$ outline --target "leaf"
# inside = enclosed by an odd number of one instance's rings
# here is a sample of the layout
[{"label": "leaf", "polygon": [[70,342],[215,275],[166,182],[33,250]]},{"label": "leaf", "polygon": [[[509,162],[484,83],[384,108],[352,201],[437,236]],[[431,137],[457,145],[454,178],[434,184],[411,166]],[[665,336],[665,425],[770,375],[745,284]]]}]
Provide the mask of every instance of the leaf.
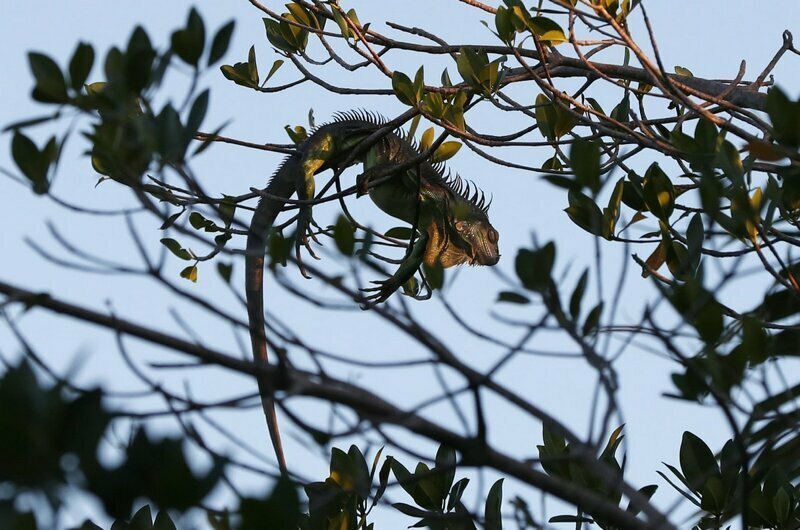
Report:
[{"label": "leaf", "polygon": [[624,179],[622,178],[618,180],[618,181],[609,199],[608,207],[603,210],[603,219],[602,234],[604,238],[611,240],[615,234],[616,225],[620,215],[620,205],[624,189]]},{"label": "leaf", "polygon": [[570,152],[570,163],[578,183],[582,186],[589,188],[595,195],[599,190],[601,185],[600,176],[600,150],[596,142],[579,139],[572,146]]},{"label": "leaf", "polygon": [[439,478],[441,488],[440,489],[442,498],[447,494],[453,484],[456,471],[456,454],[454,450],[441,444],[438,450],[435,459],[435,469],[437,473],[440,473]]},{"label": "leaf", "polygon": [[569,41],[563,30],[557,23],[550,19],[542,16],[537,16],[531,18],[528,22],[528,27],[534,34],[538,36],[540,41],[545,44],[556,45]]},{"label": "leaf", "polygon": [[217,31],[212,41],[207,64],[209,66],[219,61],[224,56],[228,49],[235,27],[235,21],[231,20]]},{"label": "leaf", "polygon": [[513,40],[516,33],[516,29],[512,21],[511,11],[502,6],[497,8],[495,16],[495,25],[498,35],[502,41],[509,43]]},{"label": "leaf", "polygon": [[686,232],[688,259],[691,271],[695,271],[699,266],[702,255],[702,249],[705,237],[705,233],[701,213],[696,213],[691,219]]},{"label": "leaf", "polygon": [[41,151],[30,138],[16,130],[12,139],[11,150],[13,159],[21,171],[31,181],[33,193],[40,194],[47,193],[50,186],[48,175],[50,167],[57,158],[59,149],[55,137],[51,138]]},{"label": "leaf", "polygon": [[577,190],[570,190],[568,193],[569,207],[564,210],[573,222],[585,231],[598,236],[602,235],[602,214],[598,206],[589,197]]},{"label": "leaf", "polygon": [[403,103],[410,106],[416,106],[418,101],[416,98],[416,94],[411,80],[407,75],[399,71],[395,71],[392,76],[392,88],[397,98]]},{"label": "leaf", "polygon": [[462,146],[461,142],[453,141],[448,141],[442,143],[433,154],[430,159],[431,163],[437,163],[445,161],[453,157],[459,151]]},{"label": "leaf", "polygon": [[485,522],[484,526],[485,530],[502,530],[502,516],[501,512],[502,500],[502,486],[504,479],[499,479],[493,484],[488,493],[485,505]]},{"label": "leaf", "polygon": [[701,439],[689,431],[684,432],[680,449],[680,458],[681,470],[694,491],[699,493],[708,479],[712,477],[720,478],[720,470],[713,453]]},{"label": "leaf", "polygon": [[410,240],[413,234],[412,229],[407,227],[393,227],[383,234],[387,237],[406,240]]},{"label": "leaf", "polygon": [[571,296],[569,308],[570,314],[573,319],[577,319],[580,314],[582,300],[583,298],[588,280],[588,269],[584,271],[576,285]]},{"label": "leaf", "polygon": [[629,98],[626,94],[621,101],[611,111],[610,118],[624,124],[630,122],[630,103]]},{"label": "leaf", "polygon": [[648,169],[645,175],[643,185],[643,199],[649,210],[662,221],[667,222],[674,209],[675,194],[675,190],[671,181],[667,175],[662,171],[657,163],[653,163]]},{"label": "leaf", "polygon": [[73,54],[69,64],[70,84],[75,91],[79,91],[83,86],[87,79],[93,65],[95,56],[93,48],[89,43],[79,42]]},{"label": "leaf", "polygon": [[[657,485],[646,485],[637,491],[649,501],[652,497],[656,491],[658,487]],[[637,515],[641,512],[641,508],[634,503],[630,501],[625,511],[631,512],[633,515]]]},{"label": "leaf", "polygon": [[529,298],[521,294],[515,292],[507,291],[503,291],[499,293],[497,300],[499,302],[505,302],[517,304],[529,304],[530,302]]},{"label": "leaf", "polygon": [[188,250],[182,248],[180,244],[175,239],[167,238],[163,238],[159,241],[177,257],[183,260],[191,260],[192,257]]},{"label": "leaf", "polygon": [[231,279],[232,275],[233,264],[231,263],[217,262],[217,270],[220,276],[226,283],[230,284]]},{"label": "leaf", "polygon": [[281,59],[277,59],[273,64],[264,80],[264,84],[266,84],[269,80],[278,70],[284,63],[285,62]]},{"label": "leaf", "polygon": [[28,55],[29,65],[36,81],[32,96],[34,100],[45,103],[64,103],[68,101],[67,88],[64,77],[58,65],[49,57],[43,54],[31,51]]},{"label": "leaf", "polygon": [[557,117],[553,104],[547,96],[543,94],[539,94],[536,98],[535,103],[536,107],[535,114],[538,128],[543,137],[551,141],[555,139],[555,128]]},{"label": "leaf", "polygon": [[185,29],[178,30],[173,32],[171,41],[172,49],[182,60],[191,66],[197,68],[199,60],[203,52],[205,44],[205,29],[203,21],[196,9],[192,8],[189,13]]},{"label": "leaf", "polygon": [[693,77],[693,73],[688,69],[684,67],[680,66],[675,66],[674,69],[675,73],[679,75],[689,77]]},{"label": "leaf", "polygon": [[269,41],[274,47],[287,53],[294,53],[297,51],[296,46],[287,39],[283,32],[281,23],[268,17],[263,17],[263,21],[265,28],[266,35]]},{"label": "leaf", "polygon": [[795,148],[800,146],[800,103],[791,101],[787,95],[778,87],[772,87],[767,94],[766,109],[771,121],[775,135],[776,140],[781,143]]},{"label": "leaf", "polygon": [[191,108],[189,115],[187,119],[185,131],[188,137],[187,141],[191,140],[200,128],[207,112],[209,101],[209,91],[207,88],[196,98]]},{"label": "leaf", "polygon": [[516,273],[523,286],[527,289],[538,292],[543,292],[548,289],[551,283],[551,273],[555,260],[556,248],[552,241],[537,250],[520,249],[516,257],[515,264]]},{"label": "leaf", "polygon": [[159,511],[157,515],[153,524],[153,530],[176,530],[176,526],[166,511]]},{"label": "leaf", "polygon": [[355,249],[355,245],[354,228],[352,224],[345,215],[340,215],[337,220],[333,230],[334,239],[338,249],[343,254],[347,256],[352,256]]},{"label": "leaf", "polygon": [[600,302],[589,312],[582,328],[582,334],[585,336],[589,336],[595,333],[598,327],[604,306],[604,302]]},{"label": "leaf", "polygon": [[560,515],[551,517],[548,521],[550,523],[586,523],[590,524],[594,522],[592,519],[585,517],[581,516],[581,517],[570,515]]},{"label": "leaf", "polygon": [[429,127],[431,128],[426,129],[422,135],[419,146],[420,151],[425,151],[430,148],[433,142],[434,136],[434,127]]},{"label": "leaf", "polygon": [[414,79],[413,86],[415,101],[419,101],[423,98],[424,92],[424,66],[420,66],[416,74]]},{"label": "leaf", "polygon": [[181,277],[189,280],[194,283],[198,282],[197,281],[198,273],[198,269],[196,265],[192,265],[185,268],[179,273]]}]

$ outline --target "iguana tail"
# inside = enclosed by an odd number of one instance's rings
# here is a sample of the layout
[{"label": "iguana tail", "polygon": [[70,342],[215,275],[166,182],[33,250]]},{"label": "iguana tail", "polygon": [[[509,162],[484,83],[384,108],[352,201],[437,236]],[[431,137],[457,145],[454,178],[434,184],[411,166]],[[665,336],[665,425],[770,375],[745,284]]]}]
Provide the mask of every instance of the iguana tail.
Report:
[{"label": "iguana tail", "polygon": [[[266,364],[268,360],[268,350],[265,330],[264,309],[264,259],[269,231],[285,203],[295,192],[295,176],[300,169],[300,155],[295,154],[286,158],[281,166],[275,173],[265,191],[276,198],[261,197],[252,217],[246,244],[245,273],[245,286],[250,336],[254,360],[258,364]],[[257,378],[259,391],[270,436],[282,475],[288,474],[271,390],[265,384],[261,378]]]}]

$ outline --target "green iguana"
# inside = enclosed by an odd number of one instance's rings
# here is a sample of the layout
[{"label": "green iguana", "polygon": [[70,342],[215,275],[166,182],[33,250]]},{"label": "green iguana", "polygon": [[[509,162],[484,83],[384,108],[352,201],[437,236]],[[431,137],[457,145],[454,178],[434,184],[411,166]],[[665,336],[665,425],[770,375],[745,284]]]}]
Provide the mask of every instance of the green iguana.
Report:
[{"label": "green iguana", "polygon": [[[488,206],[482,194],[456,176],[444,176],[443,165],[422,161],[410,168],[391,174],[384,182],[369,189],[369,196],[381,210],[416,227],[418,238],[395,273],[389,279],[374,283],[378,286],[364,290],[370,303],[381,303],[411,279],[423,263],[432,266],[439,262],[444,268],[465,263],[476,265],[495,265],[498,261],[498,233],[490,224],[487,215]],[[379,129],[386,121],[380,117],[362,111],[336,114],[334,121],[316,129],[299,145],[296,153],[287,157],[271,179],[252,217],[247,240],[245,267],[247,305],[253,354],[256,362],[267,363],[267,343],[265,331],[263,292],[263,272],[268,233],[287,199],[297,192],[299,199],[307,200],[314,197],[314,176],[324,170],[339,167],[358,144]],[[359,177],[359,190],[365,190],[368,183],[363,180],[370,170],[389,168],[409,161],[420,154],[419,149],[401,134],[392,131],[358,156],[354,163],[363,163],[365,172]],[[286,474],[286,466],[271,392],[259,379],[259,388],[270,434],[282,473]],[[300,206],[298,218],[296,252],[304,245],[310,250],[308,238],[313,236],[311,232],[311,206]]]}]

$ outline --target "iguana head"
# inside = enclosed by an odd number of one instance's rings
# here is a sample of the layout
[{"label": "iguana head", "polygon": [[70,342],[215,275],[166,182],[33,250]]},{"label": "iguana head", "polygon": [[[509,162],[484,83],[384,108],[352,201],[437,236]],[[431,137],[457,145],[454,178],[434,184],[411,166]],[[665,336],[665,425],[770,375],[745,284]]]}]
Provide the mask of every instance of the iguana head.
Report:
[{"label": "iguana head", "polygon": [[430,223],[428,227],[428,233],[430,241],[425,257],[425,263],[431,266],[438,261],[445,268],[460,264],[481,265],[491,266],[496,264],[500,257],[498,245],[499,234],[490,223],[485,209],[476,203],[465,201],[456,201],[451,210],[445,218]]}]

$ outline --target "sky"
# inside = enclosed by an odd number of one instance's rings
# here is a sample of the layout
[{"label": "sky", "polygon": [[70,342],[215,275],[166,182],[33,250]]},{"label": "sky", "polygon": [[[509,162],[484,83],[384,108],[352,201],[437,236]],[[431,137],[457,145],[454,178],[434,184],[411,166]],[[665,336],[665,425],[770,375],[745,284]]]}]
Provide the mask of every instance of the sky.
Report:
[{"label": "sky", "polygon": [[[109,310],[137,322],[185,335],[173,318],[176,312],[211,346],[242,355],[237,339],[229,326],[179,302],[147,280],[123,275],[95,275],[59,268],[34,252],[27,240],[65,257],[48,230],[47,222],[91,253],[133,266],[140,264],[123,219],[69,213],[3,176],[0,186],[5,208],[0,209],[0,244],[6,259],[0,260],[0,279],[99,310]],[[29,98],[32,83],[25,52],[41,50],[65,66],[78,40],[91,42],[100,55],[111,45],[123,45],[136,23],[144,26],[158,47],[166,45],[170,32],[182,24],[192,3],[183,1],[122,3],[93,0],[66,2],[0,0],[0,55],[5,73],[0,79],[0,126],[49,111]],[[800,6],[791,0],[646,2],[665,64],[682,66],[705,78],[734,78],[743,59],[747,61],[747,78],[754,78],[779,47],[783,30],[799,30]],[[654,473],[662,461],[675,463],[682,430],[694,431],[715,449],[730,436],[717,411],[664,398],[674,366],[662,357],[631,346],[619,360],[620,394],[628,440],[628,480],[639,486],[655,482],[662,486],[655,503],[668,508],[675,497]],[[490,217],[501,236],[501,273],[513,277],[516,249],[551,240],[558,242],[558,270],[567,270],[563,283],[569,291],[584,267],[593,267],[593,238],[567,220],[565,194],[534,175],[496,166],[463,148],[449,165],[494,197]],[[395,98],[334,95],[308,83],[281,94],[259,94],[234,85],[213,68],[200,81],[212,91],[206,130],[232,119],[224,134],[251,142],[288,142],[283,126],[305,124],[311,107],[319,124],[337,112],[361,107],[394,117],[405,109]],[[321,311],[291,296],[268,280],[267,307],[311,344],[363,360],[404,360],[425,354],[371,313],[355,310]],[[21,327],[36,348],[60,374],[76,367],[79,381],[117,391],[142,389],[119,357],[112,334],[35,310],[21,319]],[[498,379],[581,433],[587,431],[594,392],[593,372],[580,360],[525,356],[498,373]],[[430,29],[451,43],[493,43],[481,20],[491,21],[489,16],[454,0],[361,1],[344,2],[357,10],[361,21],[373,21],[373,29],[392,35],[383,20]],[[512,342],[522,331],[499,323],[495,317],[532,318],[530,310],[505,307],[494,302],[503,286],[495,270],[470,267],[453,274],[446,291],[449,300],[475,329],[489,330]],[[195,169],[207,190],[235,195],[263,185],[281,159],[280,155],[219,145],[200,157]],[[101,210],[133,205],[125,190],[106,184],[95,187],[97,176],[82,153],[86,145],[75,135],[68,146],[52,189],[59,197]],[[265,73],[276,57],[266,40],[260,13],[244,0],[198,3],[209,33],[232,18],[238,25],[224,63],[243,61],[251,44],[256,46],[260,70]],[[410,407],[437,389],[435,374],[417,370],[369,370],[338,366],[335,373]],[[439,333],[464,361],[479,369],[491,366],[501,351],[460,331],[437,300],[413,304],[414,314]],[[495,421],[490,440],[512,455],[535,456],[541,425],[492,398],[486,408]],[[151,371],[159,380],[180,389],[185,383],[194,396],[208,400],[256,390],[252,380],[210,369]],[[270,460],[261,411],[254,408],[241,412],[213,415]],[[327,473],[319,450],[297,441],[298,431],[285,423],[289,464],[306,476],[321,480]],[[244,319],[245,311],[217,277],[213,266],[204,266],[197,285],[178,284]],[[654,291],[635,271],[626,281],[620,317],[632,319]],[[469,116],[469,123],[482,131],[501,135],[523,122],[480,108]],[[623,247],[604,243],[600,274],[608,291],[626,258]],[[388,88],[385,77],[356,74],[325,66],[324,77],[338,84]],[[781,86],[796,98],[800,92],[796,57],[786,57],[773,73]],[[377,211],[365,198],[348,202],[359,219],[385,229],[399,224]],[[185,360],[142,344],[128,341],[138,363]],[[146,246],[155,256],[162,235],[156,222],[142,218],[135,221]],[[303,289],[326,299],[337,300],[336,294],[288,269],[285,274]],[[385,58],[390,68],[413,74],[421,59],[391,52]],[[537,166],[551,154],[532,149],[502,152],[515,160]],[[562,337],[542,335],[530,346],[548,351],[572,351]],[[6,329],[0,329],[0,355],[7,360],[19,355],[19,346]],[[165,97],[180,97],[188,78],[178,72],[167,78]],[[749,308],[757,302],[746,288],[723,295],[739,307]],[[13,170],[7,133],[0,135],[0,168]],[[346,267],[327,244],[321,264],[330,272]],[[455,428],[453,410],[441,405],[426,413]],[[241,474],[243,489],[262,493],[266,482],[252,475]],[[331,223],[339,213],[335,203],[314,210],[317,220]],[[271,84],[292,81],[296,76],[288,63],[279,70]],[[97,507],[88,502],[72,509],[75,520],[96,513]],[[429,80],[435,79],[445,63],[440,59],[424,63]],[[620,96],[603,89],[595,96],[609,109]],[[121,405],[149,411],[160,406],[155,399]],[[298,410],[319,419],[320,406],[304,402]],[[234,286],[241,289],[243,263],[234,262]],[[154,431],[175,433],[173,422],[155,422]],[[634,38],[645,41],[639,18],[632,23]],[[217,434],[203,426],[210,441],[231,446]],[[176,279],[182,263],[172,260],[168,268]],[[308,53],[321,58],[324,51],[313,42]],[[35,137],[41,142],[51,130],[37,129]],[[433,455],[433,446],[420,442],[419,450]],[[102,74],[97,65],[89,80],[100,80]],[[278,11],[283,2],[265,2]],[[637,167],[643,170],[649,162],[645,157]],[[238,452],[244,460],[261,462]]]}]

